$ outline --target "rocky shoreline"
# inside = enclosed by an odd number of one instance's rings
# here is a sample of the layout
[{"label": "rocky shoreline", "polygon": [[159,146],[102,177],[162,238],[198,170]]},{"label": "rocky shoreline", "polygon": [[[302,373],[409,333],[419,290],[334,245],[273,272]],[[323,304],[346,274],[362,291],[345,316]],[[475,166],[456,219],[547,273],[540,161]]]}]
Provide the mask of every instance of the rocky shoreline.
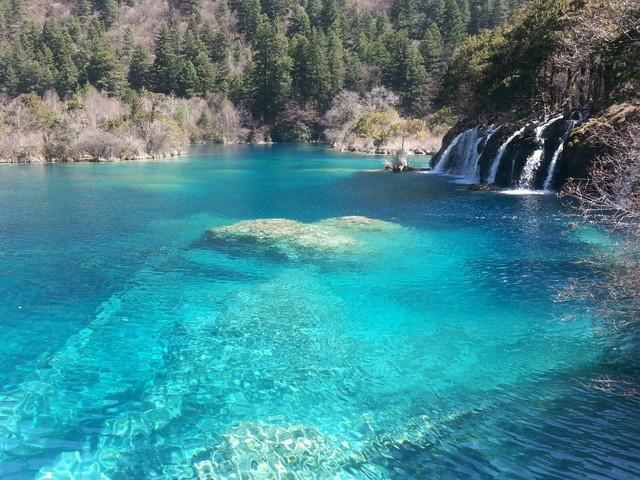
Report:
[{"label": "rocky shoreline", "polygon": [[186,151],[173,151],[169,152],[152,154],[145,154],[136,156],[116,157],[94,157],[87,155],[79,158],[61,159],[48,159],[42,155],[35,155],[23,158],[14,158],[0,157],[0,164],[34,164],[57,163],[115,163],[129,161],[150,161],[177,157],[186,154]]}]

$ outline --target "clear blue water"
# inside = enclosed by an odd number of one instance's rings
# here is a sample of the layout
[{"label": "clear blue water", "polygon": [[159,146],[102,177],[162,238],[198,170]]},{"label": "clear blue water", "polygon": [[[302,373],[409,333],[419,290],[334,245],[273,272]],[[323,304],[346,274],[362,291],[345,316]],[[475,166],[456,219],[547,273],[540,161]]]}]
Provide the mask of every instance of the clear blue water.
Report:
[{"label": "clear blue water", "polygon": [[[471,479],[633,479],[640,473],[640,399],[604,394],[581,385],[600,375],[623,376],[637,373],[635,345],[600,327],[580,305],[554,303],[552,291],[584,272],[577,259],[609,245],[594,230],[568,228],[569,219],[554,196],[520,196],[467,192],[445,177],[415,173],[396,175],[382,172],[379,157],[339,155],[318,145],[195,147],[184,158],[144,163],[7,166],[0,168],[0,474],[2,479]],[[391,223],[375,230],[332,230],[327,245],[302,246],[278,240],[257,242],[248,237],[210,241],[204,231],[246,220],[284,218],[310,224],[341,216],[360,216]],[[330,248],[331,241],[344,235],[353,243],[349,249]]]}]

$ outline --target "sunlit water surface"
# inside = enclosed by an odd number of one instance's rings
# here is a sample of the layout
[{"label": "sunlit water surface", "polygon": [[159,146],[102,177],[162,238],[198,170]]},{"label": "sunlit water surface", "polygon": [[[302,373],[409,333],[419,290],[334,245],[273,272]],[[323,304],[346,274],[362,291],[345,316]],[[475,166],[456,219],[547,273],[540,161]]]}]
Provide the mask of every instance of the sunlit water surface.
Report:
[{"label": "sunlit water surface", "polygon": [[[598,375],[622,376],[634,374],[635,344],[599,327],[580,305],[553,302],[554,290],[585,271],[577,260],[599,248],[611,248],[595,231],[572,227],[553,195],[506,195],[465,191],[449,178],[419,173],[393,174],[382,172],[380,157],[340,155],[321,146],[278,146],[196,147],[184,158],[144,163],[7,166],[0,168],[0,474],[2,479],[466,479],[631,479],[640,476],[640,423],[638,398],[610,395],[582,386]],[[207,238],[204,231],[246,220],[281,218],[310,224],[345,215],[381,220],[379,228],[319,230],[311,245],[291,244],[291,239]],[[344,236],[349,248],[335,247]]]}]

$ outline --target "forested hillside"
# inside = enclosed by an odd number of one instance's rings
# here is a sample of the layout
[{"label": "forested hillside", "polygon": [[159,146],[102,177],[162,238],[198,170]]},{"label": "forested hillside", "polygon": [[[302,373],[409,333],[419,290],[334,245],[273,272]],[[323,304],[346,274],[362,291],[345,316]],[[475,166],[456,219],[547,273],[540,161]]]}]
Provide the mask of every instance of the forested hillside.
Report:
[{"label": "forested hillside", "polygon": [[[94,126],[94,137],[103,131],[119,138],[136,137],[125,142],[133,157],[138,150],[167,150],[167,145],[150,147],[149,131],[173,132],[176,150],[186,137],[192,141],[238,141],[247,139],[308,140],[322,138],[325,115],[340,91],[355,92],[361,113],[382,113],[395,109],[401,116],[422,119],[435,112],[432,101],[445,68],[467,37],[506,21],[526,0],[394,0],[389,3],[345,0],[160,0],[71,0],[56,2],[37,0],[0,0],[0,90],[4,93],[2,123],[14,130],[19,123],[21,133],[44,129],[51,147],[44,155],[55,158],[72,155],[57,138],[71,140],[85,134],[77,127],[79,115]],[[117,112],[116,116],[87,110],[96,104],[96,90]],[[333,127],[359,136],[350,130],[357,118]],[[372,91],[389,103],[366,103]],[[50,113],[48,122],[41,121],[42,108]],[[40,105],[34,97],[21,97],[31,94],[45,100]],[[5,156],[26,155],[17,151]],[[86,105],[87,94],[94,101]],[[17,119],[16,110],[25,110]]]},{"label": "forested hillside", "polygon": [[565,110],[588,109],[596,112],[613,104],[639,99],[640,75],[640,4],[632,0],[535,0],[529,7],[517,13],[511,20],[492,30],[488,30],[470,38],[462,45],[444,77],[439,103],[452,107],[460,118],[482,117],[487,118],[507,117],[518,118],[531,114]]},{"label": "forested hillside", "polygon": [[[461,126],[497,124],[509,126],[505,131],[514,132],[528,122],[539,123],[554,117],[575,120],[572,129],[562,141],[566,143],[561,159],[571,176],[597,178],[586,171],[613,152],[613,146],[626,142],[630,131],[640,126],[640,3],[632,0],[535,0],[502,25],[469,38],[462,44],[442,78],[441,88],[436,103],[451,110],[452,116],[458,119]],[[531,139],[533,129],[526,127],[520,136],[527,142]],[[610,165],[600,171],[612,171]],[[552,134],[540,131],[538,136]]]}]

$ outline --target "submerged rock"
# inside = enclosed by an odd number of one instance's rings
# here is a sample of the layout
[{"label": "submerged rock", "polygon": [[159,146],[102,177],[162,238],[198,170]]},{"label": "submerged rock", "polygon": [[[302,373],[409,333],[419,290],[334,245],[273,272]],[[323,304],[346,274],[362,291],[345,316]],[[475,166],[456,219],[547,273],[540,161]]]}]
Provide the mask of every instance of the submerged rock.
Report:
[{"label": "submerged rock", "polygon": [[493,183],[489,184],[471,184],[466,187],[467,190],[476,191],[500,191],[501,187],[496,184]]},{"label": "submerged rock", "polygon": [[361,232],[374,232],[397,231],[402,227],[394,223],[370,218],[362,216],[343,216],[345,217],[329,218],[331,219],[321,220],[315,224],[343,230],[346,230],[352,232],[356,231]]},{"label": "submerged rock", "polygon": [[337,438],[332,439],[322,434],[315,426],[290,424],[272,425],[259,422],[246,422],[230,428],[222,437],[221,441],[217,447],[194,458],[194,467],[198,480],[212,480],[231,478],[258,480],[271,479],[305,479],[309,478],[326,479],[347,478],[344,467],[359,456],[358,452],[350,450],[346,442],[339,443]]},{"label": "submerged rock", "polygon": [[287,219],[258,219],[254,220],[242,221],[232,225],[211,229],[206,232],[208,238],[213,241],[217,240],[241,242],[254,242],[301,249],[320,250],[347,250],[357,246],[358,242],[354,239],[340,234],[335,229],[315,224],[307,224]]},{"label": "submerged rock", "polygon": [[213,242],[221,242],[241,244],[245,243],[262,245],[268,248],[272,248],[289,256],[295,257],[298,253],[349,252],[354,252],[362,247],[362,242],[355,238],[352,234],[371,232],[387,232],[396,230],[400,227],[392,223],[359,216],[345,216],[347,217],[332,218],[309,224],[287,219],[278,218],[274,219],[261,219],[242,221],[235,224],[216,228],[206,231],[207,238]]}]

